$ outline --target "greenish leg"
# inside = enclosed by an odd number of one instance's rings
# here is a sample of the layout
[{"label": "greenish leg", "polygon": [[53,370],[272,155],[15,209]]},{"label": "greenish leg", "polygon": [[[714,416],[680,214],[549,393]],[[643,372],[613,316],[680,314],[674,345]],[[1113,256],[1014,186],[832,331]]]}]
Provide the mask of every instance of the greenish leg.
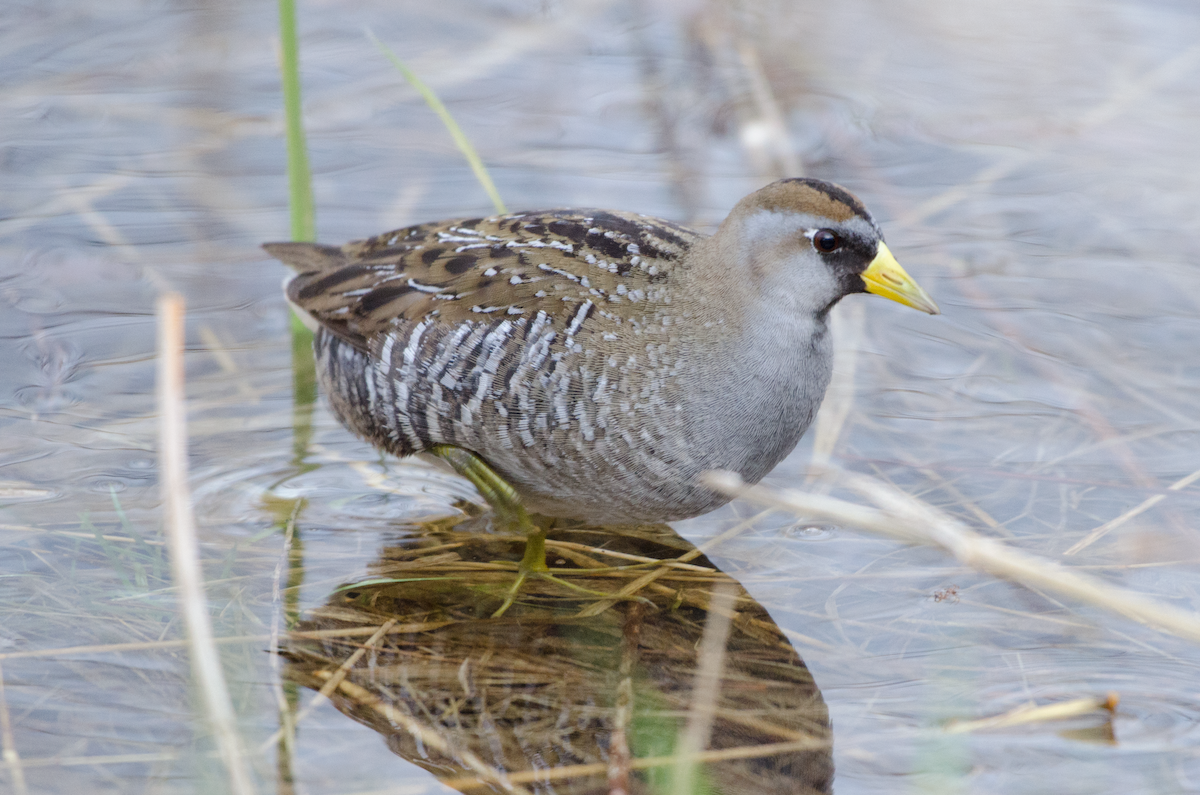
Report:
[{"label": "greenish leg", "polygon": [[540,527],[535,525],[535,529],[527,537],[526,546],[520,568],[523,571],[545,572],[549,570],[546,561],[546,546],[547,528]]},{"label": "greenish leg", "polygon": [[447,462],[457,472],[471,482],[493,509],[502,523],[515,529],[527,537],[524,554],[519,566],[517,579],[510,588],[502,605],[492,616],[499,617],[511,606],[522,586],[530,574],[541,574],[549,571],[546,561],[546,539],[547,527],[540,526],[531,519],[515,490],[480,457],[464,449],[448,445],[435,445],[430,451]]},{"label": "greenish leg", "polygon": [[480,457],[464,449],[448,445],[435,445],[429,451],[450,464],[453,469],[472,483],[491,506],[503,522],[515,526],[523,532],[530,533],[536,529],[523,505],[517,492]]},{"label": "greenish leg", "polygon": [[[493,613],[493,617],[500,617],[511,607],[525,582],[531,575],[548,579],[576,592],[601,598],[612,598],[614,594],[588,589],[551,575],[546,560],[546,539],[548,530],[553,526],[555,520],[541,517],[536,521],[530,517],[516,491],[480,457],[464,449],[448,445],[436,445],[429,451],[446,461],[458,473],[470,481],[491,506],[501,522],[526,536],[526,544],[516,580],[508,590],[501,606]],[[631,597],[635,600],[646,601],[641,597]]]}]

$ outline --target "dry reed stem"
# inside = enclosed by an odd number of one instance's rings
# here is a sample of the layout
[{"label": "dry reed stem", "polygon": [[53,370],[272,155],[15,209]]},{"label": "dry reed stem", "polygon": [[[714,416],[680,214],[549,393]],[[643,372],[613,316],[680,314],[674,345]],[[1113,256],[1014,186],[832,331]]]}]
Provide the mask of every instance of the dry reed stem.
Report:
[{"label": "dry reed stem", "polygon": [[606,774],[609,795],[628,795],[631,789],[630,776],[632,769],[632,753],[628,743],[628,730],[632,722],[635,707],[633,678],[637,667],[641,631],[645,612],[641,604],[633,604],[627,614],[622,628],[621,657],[619,668],[620,679],[617,690]]},{"label": "dry reed stem", "polygon": [[721,680],[736,590],[732,583],[723,580],[713,586],[710,597],[710,605],[698,652],[699,663],[695,673],[692,690],[693,700],[690,706],[687,722],[679,738],[676,748],[678,759],[673,771],[671,795],[689,795],[693,792],[697,764],[689,760],[708,746],[720,691]]},{"label": "dry reed stem", "polygon": [[0,531],[26,532],[82,539],[94,541],[98,538],[111,542],[138,544],[145,544],[149,546],[164,546],[165,542],[154,539],[136,539],[129,536],[90,533],[81,531],[71,531],[52,529],[23,525],[0,524]]},{"label": "dry reed stem", "polygon": [[[142,764],[177,761],[182,756],[176,752],[156,752],[154,753],[124,754],[62,757],[45,757],[21,760],[21,764],[24,769],[51,767],[66,767],[123,764]],[[0,763],[0,768],[7,766]]]},{"label": "dry reed stem", "polygon": [[683,563],[673,560],[665,561],[661,559],[617,551],[575,542],[557,541],[553,539],[547,539],[546,544],[548,550],[555,548],[591,552],[599,556],[603,556],[643,563],[666,565],[678,570],[710,574],[714,573],[713,568]]},{"label": "dry reed stem", "polygon": [[391,619],[379,627],[366,642],[352,653],[339,667],[304,707],[297,712],[290,726],[279,729],[258,747],[259,753],[264,753],[284,735],[285,730],[294,733],[300,724],[316,707],[320,706],[345,678],[351,669],[362,657],[368,651],[397,624],[397,619]]},{"label": "dry reed stem", "polygon": [[821,495],[811,495],[789,490],[775,490],[760,486],[747,487],[736,474],[727,472],[708,472],[703,481],[716,490],[760,504],[818,517],[881,534],[908,543],[926,544],[942,548],[962,563],[990,575],[1004,578],[1032,589],[1041,589],[1070,597],[1188,640],[1200,642],[1200,616],[1150,598],[1126,588],[1102,581],[1029,553],[1010,548],[992,539],[981,536],[938,510],[874,479],[841,473],[848,485],[881,507],[872,508]]},{"label": "dry reed stem", "polygon": [[941,474],[930,468],[922,468],[918,470],[956,500],[957,504],[968,510],[993,531],[1011,537],[1012,533],[1003,525],[960,491],[953,483],[941,476]]},{"label": "dry reed stem", "polygon": [[[1068,140],[1072,142],[1080,135],[1093,127],[1116,118],[1152,91],[1186,73],[1200,57],[1200,44],[1185,50],[1158,67],[1147,72],[1137,79],[1126,82],[1105,100],[1080,116]],[[897,229],[906,229],[916,225],[968,198],[972,190],[981,190],[1011,174],[1020,168],[1050,153],[1052,146],[1047,143],[1040,148],[1012,153],[983,169],[968,183],[954,186],[923,202],[911,211],[898,217],[892,225]]]},{"label": "dry reed stem", "polygon": [[[1112,119],[1131,106],[1134,100],[1184,73],[1200,55],[1200,45],[1189,48],[1157,68],[1132,81],[1080,118],[1074,129],[1076,136],[1093,126]],[[1085,397],[1077,412],[1090,427],[1094,434],[1105,443],[1111,442],[1111,451],[1133,482],[1146,489],[1158,488],[1107,419]],[[979,188],[1003,178],[1018,169],[1047,155],[1053,149],[1049,143],[1037,149],[1018,152],[1004,158],[981,172],[971,187]],[[900,217],[896,226],[903,228],[917,223],[966,198],[968,186],[959,185],[917,207],[915,213]],[[1025,342],[1026,334],[1001,314],[991,313],[988,319],[1007,339],[1020,342],[1028,349],[1035,350],[1036,346]],[[1039,356],[1032,359],[1033,367],[1042,374],[1047,382],[1062,385],[1062,373]],[[984,306],[983,295],[977,283],[965,279],[960,286],[964,295]],[[1172,523],[1182,530],[1182,523],[1176,520]]]},{"label": "dry reed stem", "polygon": [[[828,749],[831,743],[828,739],[809,738],[802,740],[710,750],[683,757],[684,761],[690,764],[710,763],[746,759],[762,758],[787,753]],[[569,778],[605,774],[608,763],[588,763],[575,765],[566,765],[552,768],[511,772],[507,776],[509,781],[515,784],[534,783],[546,783]],[[632,770],[643,770],[677,765],[681,755],[660,756],[632,759],[630,766]],[[440,779],[441,784],[460,790],[485,786],[486,782],[473,777],[459,777],[451,779]]]},{"label": "dry reed stem", "polygon": [[14,795],[27,795],[27,789],[21,760],[15,746],[15,740],[12,729],[10,715],[6,701],[2,668],[0,668],[0,747],[4,764],[8,768]]},{"label": "dry reed stem", "polygon": [[575,618],[594,617],[604,612],[621,600],[629,598],[659,578],[671,571],[671,564],[689,562],[728,540],[739,535],[769,513],[765,511],[747,519],[697,547],[671,561],[663,561],[661,566],[641,576],[621,589],[614,598],[600,599],[579,612]]},{"label": "dry reed stem", "polygon": [[237,374],[240,369],[226,345],[209,325],[203,323],[198,330],[205,347],[221,369],[227,374]]},{"label": "dry reed stem", "polygon": [[272,689],[276,699],[276,703],[281,726],[268,741],[259,747],[258,752],[263,753],[283,737],[285,749],[289,755],[294,755],[295,741],[295,729],[299,719],[292,716],[283,687],[281,664],[282,658],[279,652],[279,629],[283,616],[282,594],[281,585],[284,569],[290,557],[294,536],[296,519],[304,503],[304,500],[297,500],[288,519],[281,551],[273,573],[272,586],[272,615],[269,648],[270,664],[272,672]]},{"label": "dry reed stem", "polygon": [[187,632],[189,654],[205,708],[234,795],[251,795],[256,790],[237,730],[236,719],[215,645],[204,586],[187,477],[187,439],[184,388],[184,301],[178,294],[168,294],[159,299],[158,400],[160,419],[160,477],[173,579],[179,587],[179,601]]},{"label": "dry reed stem", "polygon": [[981,730],[1005,728],[1033,723],[1063,720],[1090,714],[1100,711],[1108,711],[1110,718],[1120,701],[1118,693],[1112,692],[1103,697],[1085,697],[1057,703],[1038,706],[1024,705],[1002,714],[983,719],[964,721],[954,721],[944,728],[945,732],[951,734],[962,734]]},{"label": "dry reed stem", "polygon": [[775,178],[804,176],[803,167],[795,152],[782,111],[763,67],[757,50],[751,42],[740,38],[736,47],[740,61],[749,82],[755,106],[759,114],[769,152],[777,168]]},{"label": "dry reed stem", "polygon": [[[425,726],[410,716],[398,710],[391,704],[381,700],[370,691],[354,683],[342,680],[336,687],[358,704],[368,706],[394,725],[409,733],[413,738],[427,747],[458,761],[476,773],[482,783],[489,782],[497,785],[508,793],[529,795],[528,790],[513,783],[505,773],[488,765],[470,750],[452,745],[448,739],[433,728]],[[315,677],[328,681],[335,675],[323,670],[314,672]],[[602,764],[600,773],[605,769]]]},{"label": "dry reed stem", "polygon": [[844,303],[832,313],[831,318],[836,349],[835,366],[831,382],[827,390],[827,397],[817,415],[813,430],[813,444],[812,461],[818,465],[826,465],[830,460],[848,420],[854,404],[856,369],[865,326],[865,310],[863,302]]},{"label": "dry reed stem", "polygon": [[60,189],[48,200],[21,213],[20,216],[7,218],[0,222],[0,240],[11,237],[39,224],[45,219],[79,211],[81,206],[94,212],[93,205],[98,201],[132,184],[136,179],[131,173],[104,175],[89,185],[64,187]]},{"label": "dry reed stem", "polygon": [[[13,652],[0,654],[0,660],[43,657],[54,657],[101,653],[115,653],[150,650],[167,650],[186,647],[190,641],[184,639],[177,640],[151,641],[110,644],[100,644]],[[376,631],[376,624],[368,627],[327,630],[297,631],[288,634],[292,637],[306,639],[319,639],[369,636]],[[447,620],[403,625],[392,628],[391,633],[407,633],[431,631],[457,622]],[[214,638],[213,643],[219,645],[241,644],[270,642],[272,636],[268,634],[233,636]]]},{"label": "dry reed stem", "polygon": [[[1156,491],[1161,487],[1146,472],[1129,448],[1130,441],[1154,435],[1157,431],[1121,435],[1109,420],[1087,401],[1092,400],[1090,390],[1080,384],[1064,381],[1062,369],[1051,366],[1044,358],[1036,357],[1031,360],[1033,368],[1045,383],[1066,390],[1080,390],[1081,402],[1073,411],[1089,428],[1096,439],[1049,460],[1041,460],[1027,473],[1009,473],[1007,477],[1037,480],[1044,477],[1040,474],[1068,459],[1076,458],[1100,451],[1110,451],[1128,477],[1137,487],[1146,491]],[[1038,344],[1028,339],[1024,331],[1002,314],[994,314],[988,317],[991,324],[1003,338],[1030,350],[1037,350]],[[961,292],[981,307],[987,306],[987,295],[973,282],[966,280],[960,286]],[[1092,481],[1074,481],[1069,479],[1046,477],[1046,480],[1065,482],[1088,482],[1092,485],[1103,485]],[[1121,483],[1122,488],[1129,483]]]},{"label": "dry reed stem", "polygon": [[[1076,554],[1084,549],[1112,530],[1122,525],[1131,519],[1144,512],[1166,499],[1167,494],[1157,494],[1148,498],[1138,505],[1106,523],[1101,525],[1093,530],[1086,536],[1063,553],[1068,556]],[[1167,487],[1167,491],[1180,491],[1200,478],[1200,468],[1189,475],[1179,480]]]}]

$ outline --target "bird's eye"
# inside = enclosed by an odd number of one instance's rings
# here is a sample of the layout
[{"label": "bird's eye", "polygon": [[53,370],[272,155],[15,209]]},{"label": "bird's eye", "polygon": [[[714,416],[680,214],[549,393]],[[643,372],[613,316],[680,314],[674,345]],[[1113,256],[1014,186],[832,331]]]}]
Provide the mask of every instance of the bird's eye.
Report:
[{"label": "bird's eye", "polygon": [[842,240],[837,234],[828,229],[821,229],[814,233],[812,240],[813,245],[819,252],[828,253],[835,251],[842,246]]}]

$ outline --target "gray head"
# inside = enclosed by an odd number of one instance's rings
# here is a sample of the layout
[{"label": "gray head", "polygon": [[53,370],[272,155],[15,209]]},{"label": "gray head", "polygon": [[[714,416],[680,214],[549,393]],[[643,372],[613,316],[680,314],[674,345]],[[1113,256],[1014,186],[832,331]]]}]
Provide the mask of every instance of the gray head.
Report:
[{"label": "gray head", "polygon": [[939,313],[935,303],[897,263],[884,242],[880,229],[861,201],[839,185],[815,179],[797,178],[776,181],[739,201],[714,238],[739,241],[721,254],[723,261],[738,264],[737,271],[767,297],[768,303],[784,311],[808,311],[822,316],[843,296],[858,292],[871,292],[932,314]]}]

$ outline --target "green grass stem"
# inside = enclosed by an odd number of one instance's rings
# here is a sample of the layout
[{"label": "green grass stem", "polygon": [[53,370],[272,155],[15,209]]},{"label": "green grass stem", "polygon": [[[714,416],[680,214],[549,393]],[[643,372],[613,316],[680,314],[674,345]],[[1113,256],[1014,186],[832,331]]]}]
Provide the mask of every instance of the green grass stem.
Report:
[{"label": "green grass stem", "polygon": [[[279,30],[281,46],[281,78],[285,110],[291,236],[294,241],[316,241],[315,213],[312,182],[303,122],[299,68],[299,50],[294,0],[279,0]],[[316,398],[315,369],[312,351],[312,333],[293,311],[290,316],[293,372],[293,462],[298,467],[303,468],[312,432],[312,416]]]},{"label": "green grass stem", "polygon": [[294,0],[279,0],[279,16],[281,51],[281,75],[285,110],[289,187],[289,199],[292,239],[296,241],[316,241],[315,212],[311,176],[303,124],[299,67],[299,53]]},{"label": "green grass stem", "polygon": [[485,166],[470,141],[433,90],[428,86],[385,44],[368,29],[367,36],[392,63],[407,81],[411,85],[418,91],[432,110],[438,115],[471,168],[475,176],[489,197],[498,213],[504,214],[508,212]]}]

